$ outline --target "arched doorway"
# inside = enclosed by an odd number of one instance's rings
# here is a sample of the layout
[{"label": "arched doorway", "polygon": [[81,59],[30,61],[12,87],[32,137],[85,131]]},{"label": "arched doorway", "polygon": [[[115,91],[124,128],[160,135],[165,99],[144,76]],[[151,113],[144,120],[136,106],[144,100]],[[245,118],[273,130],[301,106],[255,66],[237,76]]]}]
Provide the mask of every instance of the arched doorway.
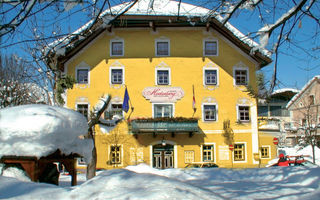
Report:
[{"label": "arched doorway", "polygon": [[160,144],[158,144],[153,146],[153,167],[156,168],[161,169],[174,168],[174,146],[169,144],[164,145]]}]

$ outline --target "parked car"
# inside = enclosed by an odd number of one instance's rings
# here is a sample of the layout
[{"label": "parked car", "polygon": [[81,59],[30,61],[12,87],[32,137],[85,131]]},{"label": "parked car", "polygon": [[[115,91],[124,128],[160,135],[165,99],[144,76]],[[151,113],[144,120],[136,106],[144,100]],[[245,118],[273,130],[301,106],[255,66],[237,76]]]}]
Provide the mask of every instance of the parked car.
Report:
[{"label": "parked car", "polygon": [[218,165],[212,162],[195,162],[187,164],[186,168],[214,168],[218,167]]},{"label": "parked car", "polygon": [[[286,156],[285,159],[286,157],[286,162],[289,164],[285,166],[318,166],[314,164],[308,160],[304,159],[307,157],[311,157],[307,155],[299,155],[297,156]],[[278,166],[281,166],[281,165],[279,165],[279,161],[276,163],[272,164],[266,167]],[[283,166],[285,165],[282,165],[282,167]]]}]

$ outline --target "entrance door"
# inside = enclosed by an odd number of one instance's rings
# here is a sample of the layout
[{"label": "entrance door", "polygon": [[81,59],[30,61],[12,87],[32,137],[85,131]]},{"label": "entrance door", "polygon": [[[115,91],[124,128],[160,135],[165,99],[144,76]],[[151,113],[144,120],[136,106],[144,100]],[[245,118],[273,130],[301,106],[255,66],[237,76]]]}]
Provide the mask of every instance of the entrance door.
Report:
[{"label": "entrance door", "polygon": [[174,155],[173,146],[168,144],[164,146],[160,145],[157,145],[153,146],[153,167],[156,168],[160,169],[173,168],[174,166]]}]

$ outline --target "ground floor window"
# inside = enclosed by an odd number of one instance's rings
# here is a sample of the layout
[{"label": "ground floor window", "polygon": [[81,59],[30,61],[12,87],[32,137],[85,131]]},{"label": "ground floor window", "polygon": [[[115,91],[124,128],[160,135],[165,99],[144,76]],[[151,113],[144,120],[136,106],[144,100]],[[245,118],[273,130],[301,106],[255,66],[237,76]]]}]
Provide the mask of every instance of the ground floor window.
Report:
[{"label": "ground floor window", "polygon": [[269,154],[270,156],[269,151],[269,147],[261,147],[261,158],[269,158]]},{"label": "ground floor window", "polygon": [[185,163],[193,163],[194,161],[194,151],[185,151]]},{"label": "ground floor window", "polygon": [[206,162],[213,161],[214,159],[213,155],[214,147],[213,145],[203,145],[202,148],[203,157],[203,161]]},{"label": "ground floor window", "polygon": [[112,164],[121,164],[121,145],[111,145],[110,148],[110,158],[111,156],[110,160]]},{"label": "ground floor window", "polygon": [[234,147],[234,161],[244,161],[245,159],[245,144],[235,144]]}]

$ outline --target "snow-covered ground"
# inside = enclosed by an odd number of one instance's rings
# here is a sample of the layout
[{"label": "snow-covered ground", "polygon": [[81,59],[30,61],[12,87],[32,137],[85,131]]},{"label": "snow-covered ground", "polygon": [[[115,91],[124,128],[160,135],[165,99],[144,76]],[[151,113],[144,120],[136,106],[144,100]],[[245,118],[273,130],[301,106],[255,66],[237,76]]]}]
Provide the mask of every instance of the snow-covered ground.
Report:
[{"label": "snow-covered ground", "polygon": [[79,174],[78,179],[80,185],[72,187],[66,185],[70,185],[70,178],[66,175],[62,175],[60,179],[61,186],[23,181],[8,177],[0,176],[0,199],[83,199],[87,200],[92,199],[98,200],[103,199],[291,199],[307,199],[314,200],[320,198],[320,167],[273,167],[269,168],[237,169],[214,168],[192,169],[175,169],[159,170],[151,168],[143,163],[137,166],[130,166],[125,169],[120,169],[100,171],[97,176],[88,181],[85,181],[85,174]]}]

